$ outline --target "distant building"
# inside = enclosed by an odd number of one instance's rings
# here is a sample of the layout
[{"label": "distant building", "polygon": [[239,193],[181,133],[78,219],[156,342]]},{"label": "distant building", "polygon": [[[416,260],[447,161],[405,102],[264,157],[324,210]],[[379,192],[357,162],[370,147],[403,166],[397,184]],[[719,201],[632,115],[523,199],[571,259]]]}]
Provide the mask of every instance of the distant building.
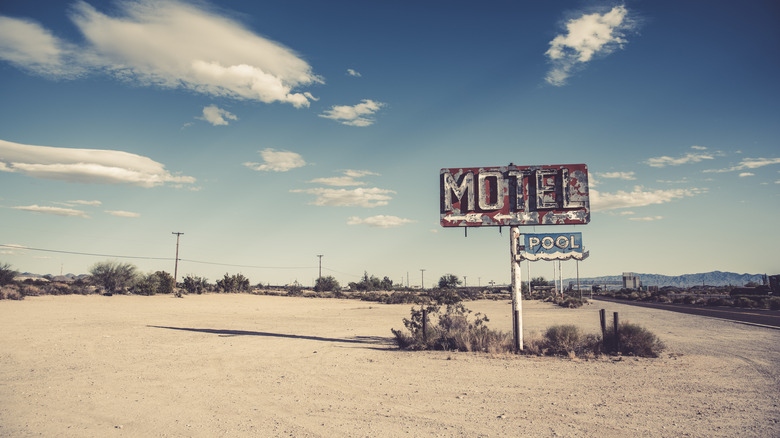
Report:
[{"label": "distant building", "polygon": [[623,279],[623,288],[628,289],[641,289],[641,282],[639,276],[632,272],[624,272],[622,277]]}]

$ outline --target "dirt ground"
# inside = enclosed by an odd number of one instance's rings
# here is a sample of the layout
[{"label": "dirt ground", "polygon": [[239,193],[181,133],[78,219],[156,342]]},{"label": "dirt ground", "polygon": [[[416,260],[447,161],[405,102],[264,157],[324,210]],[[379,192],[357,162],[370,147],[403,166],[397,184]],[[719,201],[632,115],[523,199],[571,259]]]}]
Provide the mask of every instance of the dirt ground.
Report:
[{"label": "dirt ground", "polygon": [[[589,360],[442,352],[401,352],[393,346],[390,329],[403,327],[401,319],[409,315],[409,305],[387,305],[349,300],[211,294],[177,299],[170,296],[59,296],[29,297],[22,301],[0,301],[0,436],[149,437],[279,436],[306,437],[485,436],[639,436],[780,437],[780,330],[619,304],[598,303],[578,309],[563,309],[547,303],[525,302],[523,316],[526,337],[555,324],[573,323],[594,334],[599,330],[598,309],[603,308],[656,333],[669,347],[660,359],[608,358]],[[466,302],[468,308],[488,314],[491,327],[510,331],[510,305],[507,301]]]}]

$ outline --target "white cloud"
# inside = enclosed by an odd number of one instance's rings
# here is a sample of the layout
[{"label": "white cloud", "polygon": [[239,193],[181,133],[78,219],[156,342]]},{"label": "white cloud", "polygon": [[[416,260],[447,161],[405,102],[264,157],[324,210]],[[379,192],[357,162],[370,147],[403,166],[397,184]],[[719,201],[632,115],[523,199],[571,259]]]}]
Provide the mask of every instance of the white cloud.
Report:
[{"label": "white cloud", "polygon": [[612,172],[598,173],[598,176],[607,179],[636,180],[635,172],[619,172],[615,171],[617,172]]},{"label": "white cloud", "polygon": [[225,119],[234,120],[238,120],[237,116],[229,112],[214,105],[210,105],[203,108],[203,115],[199,118],[208,122],[214,126],[227,125],[230,123]]},{"label": "white cloud", "polygon": [[57,38],[39,24],[29,20],[0,16],[0,58],[21,68],[37,74],[67,78],[76,76],[81,72],[81,68],[73,65],[70,60],[74,53],[73,47]]},{"label": "white cloud", "polygon": [[371,116],[386,104],[367,99],[363,99],[359,104],[352,106],[345,105],[343,106],[334,106],[318,116],[338,121],[345,125],[363,127],[372,125],[375,121]]},{"label": "white cloud", "polygon": [[244,165],[258,171],[264,171],[285,172],[295,168],[302,167],[307,164],[300,154],[294,152],[282,150],[276,150],[272,148],[267,148],[259,152],[265,163],[244,162]]},{"label": "white cloud", "polygon": [[664,218],[661,216],[653,216],[651,217],[635,217],[629,218],[629,220],[634,221],[654,221],[661,220]]},{"label": "white cloud", "polygon": [[345,175],[344,176],[336,177],[330,177],[316,178],[308,182],[332,186],[359,186],[367,184],[363,181],[359,181],[355,178],[371,175],[380,175],[374,172],[362,170],[352,170],[348,169],[341,172]]},{"label": "white cloud", "polygon": [[355,70],[350,68],[351,69],[347,69],[347,73],[349,76],[356,77],[360,77],[362,76],[361,73]]},{"label": "white cloud", "polygon": [[739,177],[744,177],[753,176],[756,174],[749,172],[743,172],[739,174]]},{"label": "white cloud", "polygon": [[102,204],[102,202],[98,200],[93,200],[89,201],[85,200],[73,200],[69,201],[65,201],[72,204],[86,205],[97,206]]},{"label": "white cloud", "polygon": [[567,21],[565,25],[567,33],[558,35],[550,42],[550,47],[545,54],[552,64],[552,68],[548,73],[545,80],[552,85],[557,86],[565,85],[568,78],[576,70],[597,56],[604,56],[623,46],[626,42],[625,35],[637,26],[629,17],[628,10],[623,6],[616,6],[604,14],[595,13],[591,14],[585,14]]},{"label": "white cloud", "polygon": [[125,183],[145,187],[153,187],[168,183],[188,184],[196,181],[193,177],[172,175],[165,169],[164,165],[146,157],[122,151],[93,149],[77,149],[27,145],[0,140],[0,171],[22,173],[33,177],[73,182],[111,184]]},{"label": "white cloud", "polygon": [[590,202],[592,211],[603,211],[622,208],[633,208],[657,204],[662,204],[687,197],[691,197],[706,191],[698,188],[680,189],[654,190],[646,190],[641,186],[635,186],[632,192],[622,191],[618,191],[614,193],[604,193],[594,190],[590,190]]},{"label": "white cloud", "polygon": [[691,146],[692,149],[699,150],[707,150],[708,148],[706,147],[694,145],[695,146]]},{"label": "white cloud", "polygon": [[347,225],[367,225],[371,227],[382,228],[396,228],[408,223],[412,223],[417,221],[394,216],[380,215],[364,218],[353,216],[348,218]]},{"label": "white cloud", "polygon": [[679,166],[677,165],[700,162],[704,160],[710,160],[714,158],[714,155],[709,153],[703,153],[689,152],[683,156],[675,158],[673,157],[665,156],[650,158],[644,162],[651,167]]},{"label": "white cloud", "polygon": [[54,207],[33,205],[23,206],[9,207],[14,209],[39,213],[56,215],[63,216],[77,217],[88,218],[87,214],[83,211],[74,209],[58,207]]},{"label": "white cloud", "polygon": [[111,211],[107,210],[104,212],[107,213],[113,216],[129,218],[134,218],[141,217],[139,213],[132,212],[119,210],[115,210]]},{"label": "white cloud", "polygon": [[706,173],[722,173],[750,169],[755,169],[757,168],[775,164],[780,164],[780,158],[746,158],[741,161],[738,165],[723,169],[710,169],[703,171]]},{"label": "white cloud", "polygon": [[304,193],[314,195],[317,197],[312,204],[320,206],[356,206],[368,208],[387,205],[388,201],[393,198],[389,195],[397,192],[391,190],[374,188],[358,188],[349,190],[345,189],[318,188],[291,190],[294,193]]},{"label": "white cloud", "polygon": [[352,177],[348,176],[342,176],[338,177],[328,177],[316,178],[309,181],[311,183],[321,184],[331,186],[356,186],[365,185],[366,183],[362,181],[359,181]]},{"label": "white cloud", "polygon": [[118,78],[143,85],[186,89],[203,94],[266,102],[285,102],[297,107],[308,107],[313,98],[309,92],[294,91],[298,88],[323,82],[312,70],[308,63],[291,50],[278,43],[257,35],[240,23],[204,3],[192,4],[175,0],[136,0],[119,3],[117,13],[107,16],[82,0],[74,4],[70,17],[84,36],[85,42],[82,48],[60,41],[39,25],[28,21],[5,18],[5,22],[0,24],[0,57],[26,69],[63,76],[82,70],[108,73]]}]

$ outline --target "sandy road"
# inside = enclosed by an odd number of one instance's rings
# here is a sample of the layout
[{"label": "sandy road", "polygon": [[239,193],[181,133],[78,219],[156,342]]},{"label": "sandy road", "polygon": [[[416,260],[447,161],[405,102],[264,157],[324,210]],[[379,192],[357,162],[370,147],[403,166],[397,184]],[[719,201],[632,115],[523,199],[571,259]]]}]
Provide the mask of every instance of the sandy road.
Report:
[{"label": "sandy road", "polygon": [[[179,300],[168,296],[72,296],[28,298],[21,302],[0,301],[0,436],[367,436],[747,436],[768,437],[780,435],[780,331],[613,303],[599,303],[580,309],[562,309],[546,303],[524,302],[526,337],[553,324],[574,323],[591,332],[598,330],[598,307],[620,312],[621,319],[639,323],[659,335],[670,348],[660,359],[582,360],[439,352],[401,352],[390,343],[390,328],[399,328],[410,307],[353,301],[242,295],[192,295]],[[478,301],[466,305],[489,316],[494,328],[509,330],[511,322],[508,302]]]}]

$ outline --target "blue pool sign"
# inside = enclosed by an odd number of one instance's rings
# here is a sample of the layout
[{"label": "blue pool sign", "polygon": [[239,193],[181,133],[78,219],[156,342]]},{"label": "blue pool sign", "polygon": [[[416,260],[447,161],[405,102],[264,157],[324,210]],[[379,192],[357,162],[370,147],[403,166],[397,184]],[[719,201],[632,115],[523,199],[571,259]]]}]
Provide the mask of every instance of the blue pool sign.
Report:
[{"label": "blue pool sign", "polygon": [[522,245],[518,248],[518,258],[522,260],[567,260],[572,259],[581,260],[587,257],[588,253],[583,251],[582,238],[582,233],[555,233],[533,234],[524,234],[522,241],[517,243]]}]

